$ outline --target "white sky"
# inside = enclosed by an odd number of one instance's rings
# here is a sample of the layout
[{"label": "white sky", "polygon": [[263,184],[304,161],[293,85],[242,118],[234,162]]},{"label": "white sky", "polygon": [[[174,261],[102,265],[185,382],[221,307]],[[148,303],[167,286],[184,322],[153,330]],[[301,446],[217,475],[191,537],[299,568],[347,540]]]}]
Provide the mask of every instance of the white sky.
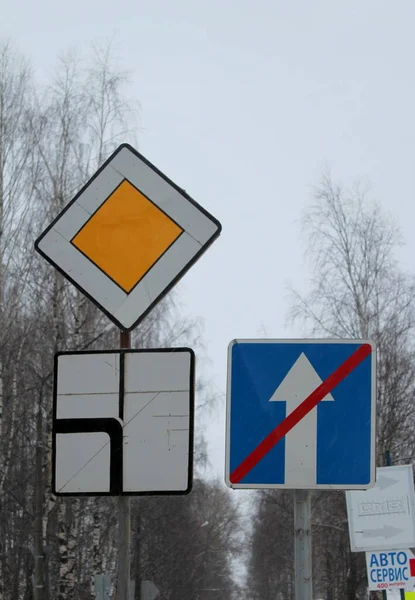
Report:
[{"label": "white sky", "polygon": [[[288,305],[286,285],[289,281],[304,290],[310,273],[303,262],[298,220],[326,163],[331,164],[334,175],[349,184],[358,176],[370,180],[374,196],[395,216],[409,244],[400,255],[406,267],[412,268],[415,182],[415,130],[414,35],[415,5],[413,0],[350,0],[341,3],[330,0],[208,0],[161,0],[145,1],[73,0],[67,4],[50,0],[3,2],[0,24],[0,38],[12,37],[20,49],[29,56],[43,81],[56,62],[57,54],[71,45],[86,53],[92,40],[104,43],[113,36],[121,67],[131,70],[133,95],[142,105],[139,150],[223,223],[222,236],[184,279],[180,287],[183,300],[192,316],[200,315],[205,320],[205,340],[216,390],[225,393],[227,344],[235,337],[290,337],[300,333],[283,327]],[[224,401],[210,424],[211,457],[216,474],[223,477],[225,410]]]}]

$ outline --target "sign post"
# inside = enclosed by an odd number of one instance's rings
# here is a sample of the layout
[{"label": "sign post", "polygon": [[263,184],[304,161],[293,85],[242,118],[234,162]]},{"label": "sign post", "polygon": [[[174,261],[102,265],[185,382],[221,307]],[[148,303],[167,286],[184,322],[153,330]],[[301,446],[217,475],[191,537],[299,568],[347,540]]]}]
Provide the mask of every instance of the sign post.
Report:
[{"label": "sign post", "polygon": [[36,240],[34,249],[98,307],[120,330],[120,349],[116,351],[61,353],[55,355],[54,401],[52,433],[52,492],[64,496],[118,496],[119,520],[118,561],[118,600],[129,600],[131,517],[129,496],[143,494],[188,494],[192,484],[194,398],[194,352],[188,348],[132,350],[130,333],[150,312],[202,255],[221,233],[221,224],[209,213],[128,144],[122,144]]},{"label": "sign post", "polygon": [[[131,559],[131,504],[129,496],[120,495],[118,499],[118,517],[119,521],[118,536],[118,593],[120,600],[130,600],[129,592]],[[131,349],[131,333],[120,331],[120,349]],[[140,540],[137,540],[137,546],[139,547]]]},{"label": "sign post", "polygon": [[296,599],[307,600],[313,600],[312,569],[312,548],[311,525],[311,499],[309,490],[294,490],[294,541],[295,563],[295,595]]},{"label": "sign post", "polygon": [[311,489],[368,489],[375,484],[375,450],[376,360],[373,343],[365,340],[241,340],[230,342],[228,353],[226,454],[226,484],[233,489],[270,489],[285,488],[294,489],[295,584],[295,600],[312,600]]},{"label": "sign post", "polygon": [[120,496],[118,499],[118,513],[119,517],[118,544],[118,595],[120,600],[129,600],[130,563],[131,537],[131,514],[130,497],[126,496]]}]

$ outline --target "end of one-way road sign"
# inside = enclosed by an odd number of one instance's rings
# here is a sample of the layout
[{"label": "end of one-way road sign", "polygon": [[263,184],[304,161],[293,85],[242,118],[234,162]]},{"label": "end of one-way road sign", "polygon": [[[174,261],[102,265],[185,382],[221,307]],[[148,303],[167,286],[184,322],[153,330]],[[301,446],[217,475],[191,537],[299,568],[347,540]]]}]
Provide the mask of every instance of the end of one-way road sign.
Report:
[{"label": "end of one-way road sign", "polygon": [[363,340],[235,340],[229,345],[227,400],[226,482],[232,488],[275,488],[286,487],[294,489],[326,488],[349,489],[368,489],[375,482],[375,451],[376,359],[373,342]]}]

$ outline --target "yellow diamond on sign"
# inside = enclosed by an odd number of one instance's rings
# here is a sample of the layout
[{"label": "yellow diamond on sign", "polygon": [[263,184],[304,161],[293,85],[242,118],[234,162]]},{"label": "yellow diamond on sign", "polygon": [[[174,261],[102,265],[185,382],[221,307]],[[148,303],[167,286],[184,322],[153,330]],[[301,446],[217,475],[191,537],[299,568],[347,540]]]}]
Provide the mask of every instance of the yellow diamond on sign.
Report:
[{"label": "yellow diamond on sign", "polygon": [[121,144],[38,238],[35,243],[35,250],[93,302],[122,330],[130,331],[138,325],[194,264],[220,234],[221,224],[185,192],[128,144]]},{"label": "yellow diamond on sign", "polygon": [[73,238],[72,243],[90,260],[127,293],[131,291],[148,271],[182,233],[183,229],[125,179],[120,185],[99,208]]}]

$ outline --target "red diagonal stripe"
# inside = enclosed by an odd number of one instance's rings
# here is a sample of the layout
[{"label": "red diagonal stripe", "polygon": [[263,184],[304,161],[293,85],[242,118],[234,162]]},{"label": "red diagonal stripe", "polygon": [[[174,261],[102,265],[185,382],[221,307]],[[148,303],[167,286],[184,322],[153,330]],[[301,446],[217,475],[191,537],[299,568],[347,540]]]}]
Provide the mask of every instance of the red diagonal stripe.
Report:
[{"label": "red diagonal stripe", "polygon": [[243,461],[230,475],[230,482],[234,484],[238,484],[278,442],[327,395],[354,369],[368,356],[371,354],[372,349],[370,344],[362,344],[353,352],[351,356],[320,384],[318,388],[313,392],[292,412],[270,432],[267,436]]},{"label": "red diagonal stripe", "polygon": [[415,560],[414,558],[410,558],[409,560],[410,574],[411,577],[415,577]]}]

